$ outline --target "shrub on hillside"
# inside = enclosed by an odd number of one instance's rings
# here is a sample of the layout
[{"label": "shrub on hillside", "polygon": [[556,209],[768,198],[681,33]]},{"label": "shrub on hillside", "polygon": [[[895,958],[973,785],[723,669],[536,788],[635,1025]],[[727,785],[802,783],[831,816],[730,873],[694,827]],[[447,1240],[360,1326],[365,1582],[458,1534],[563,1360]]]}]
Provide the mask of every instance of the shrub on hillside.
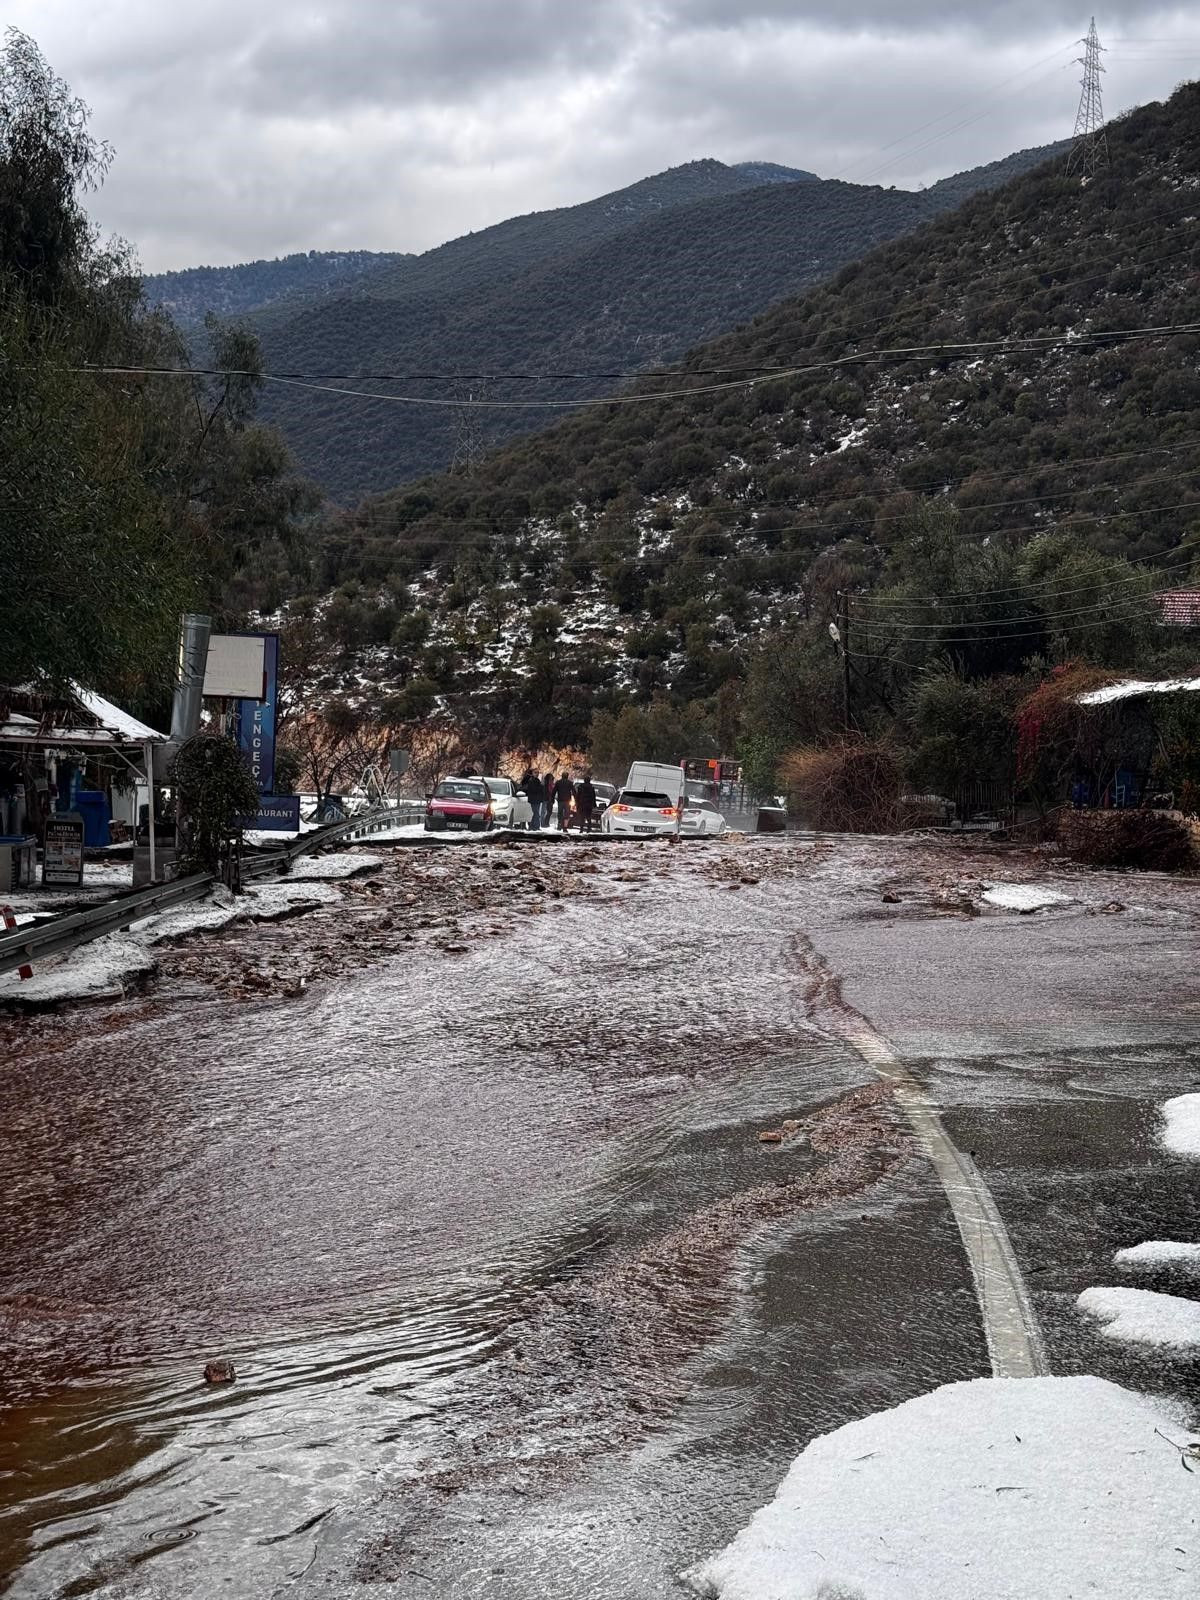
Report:
[{"label": "shrub on hillside", "polygon": [[1186,870],[1196,865],[1195,850],[1191,833],[1186,824],[1176,818],[1152,811],[1130,810],[1072,811],[1062,813],[1058,829],[1059,843],[1064,853],[1073,860],[1096,867],[1173,871]]},{"label": "shrub on hillside", "polygon": [[845,739],[823,747],[805,747],[791,751],[780,763],[780,772],[795,809],[818,829],[859,833],[888,832],[897,826],[902,779],[901,764],[892,745],[883,740]]}]

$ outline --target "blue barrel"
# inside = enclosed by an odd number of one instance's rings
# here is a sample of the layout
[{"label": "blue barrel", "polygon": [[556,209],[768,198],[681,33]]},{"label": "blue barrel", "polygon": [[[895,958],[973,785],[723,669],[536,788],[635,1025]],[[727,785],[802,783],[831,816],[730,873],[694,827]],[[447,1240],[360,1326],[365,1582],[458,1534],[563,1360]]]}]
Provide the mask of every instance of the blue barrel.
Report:
[{"label": "blue barrel", "polygon": [[110,813],[107,795],[101,791],[77,790],[74,802],[75,810],[81,815],[84,825],[84,847],[103,847],[110,843]]}]

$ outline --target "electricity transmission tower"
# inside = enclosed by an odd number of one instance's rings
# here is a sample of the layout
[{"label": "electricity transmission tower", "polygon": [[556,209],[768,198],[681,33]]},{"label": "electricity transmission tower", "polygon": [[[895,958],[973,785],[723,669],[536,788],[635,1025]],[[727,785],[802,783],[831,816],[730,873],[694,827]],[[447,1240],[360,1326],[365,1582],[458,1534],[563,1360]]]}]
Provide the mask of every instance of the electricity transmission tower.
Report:
[{"label": "electricity transmission tower", "polygon": [[488,386],[486,380],[480,382],[460,383],[454,386],[452,396],[458,402],[453,412],[453,454],[448,468],[449,472],[473,476],[475,469],[490,445],[489,432],[484,420],[485,408],[479,403],[488,398]]},{"label": "electricity transmission tower", "polygon": [[1099,168],[1108,164],[1108,149],[1103,124],[1103,111],[1100,77],[1105,70],[1099,59],[1104,49],[1099,43],[1094,16],[1088,34],[1082,42],[1085,48],[1084,56],[1076,59],[1085,69],[1081,80],[1082,90],[1075,125],[1072,145],[1066,164],[1066,174],[1078,173],[1085,182],[1093,177]]}]

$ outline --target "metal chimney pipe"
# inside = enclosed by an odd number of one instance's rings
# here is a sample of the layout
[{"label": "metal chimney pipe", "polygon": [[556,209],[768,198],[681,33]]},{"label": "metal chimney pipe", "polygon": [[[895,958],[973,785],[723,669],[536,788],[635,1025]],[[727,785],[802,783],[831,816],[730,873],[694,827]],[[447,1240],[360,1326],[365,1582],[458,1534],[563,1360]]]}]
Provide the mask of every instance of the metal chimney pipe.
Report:
[{"label": "metal chimney pipe", "polygon": [[190,613],[182,615],[181,622],[178,676],[173,699],[171,730],[171,742],[175,749],[199,730],[202,705],[202,694],[211,628],[211,616]]}]

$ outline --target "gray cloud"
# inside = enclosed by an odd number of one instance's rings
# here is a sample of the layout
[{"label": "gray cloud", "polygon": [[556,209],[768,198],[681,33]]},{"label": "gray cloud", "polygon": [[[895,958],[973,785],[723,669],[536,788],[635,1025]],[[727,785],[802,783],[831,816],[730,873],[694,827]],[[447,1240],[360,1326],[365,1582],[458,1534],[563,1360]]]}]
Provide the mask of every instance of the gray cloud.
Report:
[{"label": "gray cloud", "polygon": [[443,0],[413,0],[402,7],[384,0],[362,0],[355,6],[331,6],[316,14],[281,14],[279,31],[259,40],[249,63],[254,85],[272,103],[324,110],[347,102],[386,107],[434,102],[457,104],[493,86],[514,91],[554,73],[605,70],[619,58],[635,22],[631,7],[613,0],[597,5],[563,5],[560,0],[519,0],[516,4],[446,6]]},{"label": "gray cloud", "polygon": [[[677,0],[668,8],[680,25],[734,28],[749,22],[797,23],[833,28],[846,33],[907,33],[946,28],[994,37],[1063,28],[1068,38],[1086,28],[1087,11],[1074,0],[979,0],[965,6],[961,0],[856,0],[852,6],[833,0]],[[1161,14],[1166,8],[1149,0],[1108,0],[1101,21],[1108,28]]]},{"label": "gray cloud", "polygon": [[[897,0],[809,0],[217,0],[182,8],[151,0],[9,0],[8,21],[34,35],[57,71],[93,106],[95,130],[117,146],[117,162],[94,207],[100,224],[133,240],[148,268],[233,261],[309,248],[422,249],[511,215],[579,201],[695,157],[774,160],[857,181],[911,186],[1070,133],[1078,90],[1071,41],[1087,18],[1059,0]],[[1200,73],[1200,22],[1187,7],[1118,0],[1107,8],[1106,104],[1110,113],[1170,92],[1177,80]]]}]

